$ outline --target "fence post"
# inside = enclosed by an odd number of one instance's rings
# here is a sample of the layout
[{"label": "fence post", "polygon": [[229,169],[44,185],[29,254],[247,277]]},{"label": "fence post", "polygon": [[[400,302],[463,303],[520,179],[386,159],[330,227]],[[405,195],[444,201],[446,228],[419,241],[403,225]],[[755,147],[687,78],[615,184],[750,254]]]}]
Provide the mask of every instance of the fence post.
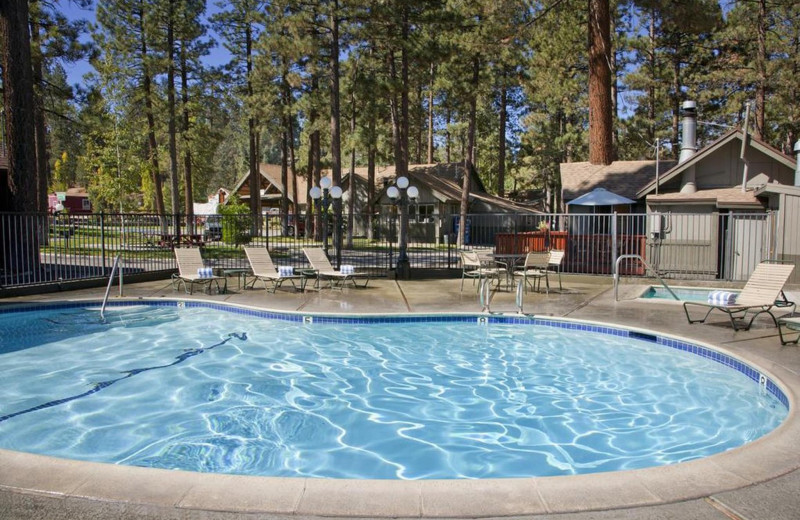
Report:
[{"label": "fence post", "polygon": [[101,211],[100,216],[100,224],[101,246],[101,253],[102,271],[102,275],[105,276],[106,262],[105,239],[105,230],[104,223],[105,225],[104,213],[105,212]]},{"label": "fence post", "polygon": [[611,257],[611,270],[613,274],[614,265],[615,267],[618,253],[618,240],[617,217],[617,213],[615,210],[612,215],[611,232],[612,232]]}]

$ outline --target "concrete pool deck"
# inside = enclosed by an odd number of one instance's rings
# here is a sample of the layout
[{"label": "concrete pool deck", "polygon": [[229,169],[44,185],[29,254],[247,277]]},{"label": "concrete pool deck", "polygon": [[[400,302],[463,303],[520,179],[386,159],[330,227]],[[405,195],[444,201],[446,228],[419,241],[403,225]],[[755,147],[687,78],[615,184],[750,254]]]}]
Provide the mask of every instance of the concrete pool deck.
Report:
[{"label": "concrete pool deck", "polygon": [[[517,479],[446,481],[360,481],[226,476],[88,463],[0,450],[0,518],[26,519],[107,518],[226,519],[336,516],[341,517],[409,517],[465,518],[507,516],[568,520],[609,519],[800,519],[800,418],[796,412],[800,390],[800,347],[781,345],[770,318],[759,317],[750,331],[733,332],[725,315],[712,316],[707,324],[688,325],[681,306],[657,300],[636,300],[644,285],[621,285],[619,302],[615,302],[610,277],[564,277],[564,292],[527,293],[524,312],[644,328],[714,345],[765,370],[780,381],[793,405],[788,419],[777,431],[745,447],[703,459],[672,466],[576,476]],[[467,281],[463,293],[459,291],[460,279],[372,280],[366,289],[290,291],[239,290],[235,279],[229,282],[229,294],[213,295],[175,293],[168,280],[125,285],[125,298],[170,299],[199,299],[287,311],[315,313],[389,313],[480,312],[475,288]],[[0,299],[0,304],[103,298],[103,288]],[[490,311],[516,313],[513,292],[494,292]]]}]

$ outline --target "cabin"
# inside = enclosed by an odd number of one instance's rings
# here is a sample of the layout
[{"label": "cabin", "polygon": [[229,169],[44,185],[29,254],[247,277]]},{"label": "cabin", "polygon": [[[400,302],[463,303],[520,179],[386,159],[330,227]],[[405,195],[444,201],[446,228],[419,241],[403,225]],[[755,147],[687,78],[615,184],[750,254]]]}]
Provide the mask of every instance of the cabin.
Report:
[{"label": "cabin", "polygon": [[[464,169],[463,163],[444,163],[438,164],[410,165],[408,175],[410,185],[418,188],[419,196],[409,204],[409,241],[440,243],[445,242],[454,243],[459,231],[459,219]],[[488,193],[474,168],[470,173],[470,191],[467,211],[469,215],[465,232],[465,245],[490,245],[495,243],[496,235],[510,229],[516,229],[522,215],[541,215],[541,212]],[[394,175],[384,177],[383,185],[377,195],[376,210],[382,215],[393,215],[397,213],[396,201],[387,196],[388,187],[394,184]]]},{"label": "cabin", "polygon": [[[627,253],[640,254],[662,274],[672,274],[699,279],[709,278],[747,279],[752,270],[763,258],[774,258],[777,253],[769,210],[792,211],[790,203],[795,189],[786,189],[799,182],[795,180],[796,160],[738,128],[730,130],[708,145],[698,149],[696,140],[697,118],[695,101],[683,103],[682,139],[679,160],[667,167],[662,162],[654,170],[645,166],[640,169],[621,161],[607,166],[561,165],[566,200],[599,184],[598,179],[611,183],[605,186],[634,201],[630,210],[609,207],[607,211],[646,213],[646,218],[631,219],[627,232],[637,237],[637,246]],[[782,254],[792,258],[799,238],[787,240]],[[626,218],[617,216],[615,225],[620,229],[625,228]],[[582,169],[592,172],[577,175]]]},{"label": "cabin", "polygon": [[[409,165],[409,180],[419,189],[420,198],[409,206],[410,220],[410,240],[431,242],[448,241],[457,233],[458,219],[449,217],[459,214],[463,163]],[[367,236],[368,214],[392,215],[396,213],[394,202],[385,195],[386,189],[395,182],[395,167],[391,165],[375,167],[375,196],[372,209],[368,207],[368,168],[356,167],[352,179],[356,195],[354,202],[354,235]],[[537,211],[488,193],[474,170],[471,175],[470,213],[487,214],[486,222],[472,222],[474,215],[468,224],[473,230],[472,237],[483,236],[482,241],[492,238],[486,236],[490,227],[497,227],[496,219],[488,214],[538,214]],[[279,165],[261,164],[260,196],[266,212],[278,212],[283,191]],[[308,201],[306,177],[297,177],[297,205],[294,200],[292,190],[293,177],[289,175],[289,211],[305,211]],[[344,171],[340,185],[343,191],[343,211],[347,214],[349,206],[351,177],[350,171]],[[232,192],[245,202],[250,199],[248,173],[238,181]],[[322,176],[330,176],[330,170],[323,170]],[[388,233],[390,229],[376,229],[380,233]]]},{"label": "cabin", "polygon": [[[284,189],[281,179],[281,165],[264,163],[259,163],[259,194],[263,210],[268,213],[275,213],[279,212]],[[288,213],[305,210],[307,202],[307,196],[308,192],[304,176],[297,176],[297,201],[294,200],[294,177],[290,172],[287,176],[288,180]],[[249,178],[249,172],[240,178],[231,191],[230,195],[236,195],[244,204],[249,204],[251,196]]]},{"label": "cabin", "polygon": [[60,211],[65,211],[71,215],[88,214],[92,213],[92,205],[85,188],[79,187],[68,188],[65,192],[55,192],[48,195],[48,210],[51,214]]}]

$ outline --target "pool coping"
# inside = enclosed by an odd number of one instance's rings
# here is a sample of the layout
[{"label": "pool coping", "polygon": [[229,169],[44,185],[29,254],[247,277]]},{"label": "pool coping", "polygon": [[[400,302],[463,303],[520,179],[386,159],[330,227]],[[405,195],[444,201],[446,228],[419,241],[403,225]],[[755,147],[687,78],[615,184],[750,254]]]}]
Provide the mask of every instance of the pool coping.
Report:
[{"label": "pool coping", "polygon": [[[800,377],[783,367],[731,351],[696,339],[658,332],[662,336],[723,352],[756,368],[778,382],[789,403],[789,413],[781,425],[769,434],[740,448],[685,463],[641,469],[570,476],[473,480],[420,480],[412,481],[258,477],[196,473],[77,461],[0,449],[0,491],[102,503],[121,502],[165,510],[258,513],[278,515],[402,517],[484,517],[565,513],[626,508],[678,502],[730,491],[775,478],[800,468],[800,423],[797,412]],[[475,312],[346,314],[273,311],[278,314],[344,316],[351,319],[360,316],[482,316]],[[548,320],[583,323],[643,332],[653,331],[622,325],[548,316],[541,317]],[[273,312],[265,308],[207,300],[191,300],[201,303]],[[61,300],[85,304],[100,303],[96,298]],[[37,302],[18,305],[22,307],[57,305]],[[150,301],[185,301],[182,297]],[[131,302],[149,303],[142,299],[124,299]]]},{"label": "pool coping", "polygon": [[[663,288],[663,285],[655,284],[649,284],[632,299],[638,302],[676,304],[681,304],[688,300],[676,300],[672,298],[650,298],[644,297],[645,293],[654,288]],[[703,290],[708,292],[715,291],[726,291],[738,293],[741,293],[741,288],[728,288],[713,286],[706,287],[704,286],[670,286],[670,289],[679,290]]]}]

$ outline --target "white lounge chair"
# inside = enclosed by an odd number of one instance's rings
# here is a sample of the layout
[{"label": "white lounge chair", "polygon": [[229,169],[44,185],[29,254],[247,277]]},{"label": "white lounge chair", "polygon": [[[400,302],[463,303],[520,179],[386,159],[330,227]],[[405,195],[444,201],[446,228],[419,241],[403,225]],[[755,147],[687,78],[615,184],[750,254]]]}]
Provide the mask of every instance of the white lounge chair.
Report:
[{"label": "white lounge chair", "polygon": [[561,276],[561,272],[563,260],[565,256],[565,251],[561,250],[551,250],[550,255],[548,261],[548,269],[554,270],[558,273],[559,287],[559,291],[563,291]]},{"label": "white lounge chair", "polygon": [[297,289],[296,281],[300,282],[300,290],[305,289],[305,277],[298,274],[285,274],[274,264],[268,250],[264,247],[243,247],[252,270],[253,284],[257,281],[263,281],[266,291],[274,293],[281,286],[284,281],[288,281]]},{"label": "white lounge chair", "polygon": [[476,251],[462,251],[460,254],[462,267],[461,290],[463,293],[464,278],[473,278],[473,286],[475,283],[475,279],[479,281],[484,278],[491,280],[497,280],[498,288],[503,278],[507,274],[507,270],[501,267],[497,267],[495,262],[491,262],[482,260]]},{"label": "white lounge chair", "polygon": [[[800,340],[800,316],[791,315],[782,317],[777,320],[778,324],[779,334],[782,345],[797,344]],[[792,333],[797,334],[792,341],[789,337]]]},{"label": "white lounge chair", "polygon": [[[329,280],[331,288],[337,287],[342,288],[347,281],[351,281],[355,287],[366,287],[369,281],[369,276],[365,274],[336,271],[331,264],[326,254],[322,248],[304,248],[303,251],[314,272],[318,280]],[[363,285],[358,285],[356,280],[364,280]]]},{"label": "white lounge chair", "polygon": [[[757,316],[763,313],[770,315],[777,328],[779,323],[772,313],[772,307],[794,307],[794,303],[783,301],[776,301],[782,293],[782,289],[794,269],[794,265],[766,262],[762,262],[755,269],[733,304],[720,304],[704,302],[684,302],[683,307],[689,323],[704,323],[713,310],[718,310],[727,314],[730,320],[734,330],[748,330]],[[687,309],[691,306],[700,306],[708,309],[704,317],[700,319],[692,319]],[[737,321],[743,323],[745,319],[752,311],[752,316],[747,324],[743,326],[738,325]]]},{"label": "white lounge chair", "polygon": [[[193,295],[193,288],[195,284],[202,285],[205,291],[210,293],[212,284],[216,285],[218,293],[223,293],[227,291],[227,278],[211,274],[210,268],[206,268],[199,248],[175,248],[174,253],[178,267],[179,273],[172,273],[172,281],[173,289],[178,290],[182,283],[185,292]],[[220,282],[224,283],[220,287]]]},{"label": "white lounge chair", "polygon": [[523,286],[527,293],[527,287],[538,291],[541,287],[541,280],[544,279],[546,284],[546,293],[549,294],[549,271],[551,256],[551,252],[529,252],[526,256],[524,264],[512,273],[515,278],[521,277],[523,281]]}]

